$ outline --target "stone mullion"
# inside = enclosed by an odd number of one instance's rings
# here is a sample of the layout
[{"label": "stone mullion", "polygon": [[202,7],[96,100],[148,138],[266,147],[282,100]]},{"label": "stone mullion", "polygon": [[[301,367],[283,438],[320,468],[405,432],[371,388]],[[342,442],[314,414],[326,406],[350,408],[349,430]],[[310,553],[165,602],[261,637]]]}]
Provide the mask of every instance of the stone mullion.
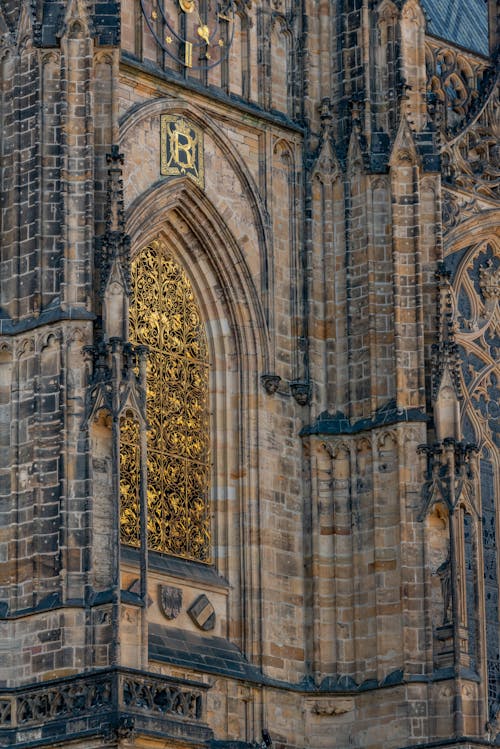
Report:
[{"label": "stone mullion", "polygon": [[16,560],[15,583],[15,591],[12,602],[12,611],[32,606],[34,593],[33,582],[36,578],[37,572],[36,555],[31,554],[34,530],[34,491],[28,476],[33,467],[35,438],[34,430],[35,392],[35,346],[32,338],[19,343],[16,353],[18,364],[14,375],[12,392],[16,427],[13,436],[13,450],[15,454],[12,485],[15,498],[16,547],[14,559]]},{"label": "stone mullion", "polygon": [[352,589],[351,600],[352,611],[351,634],[353,644],[352,649],[353,661],[351,671],[351,675],[355,680],[360,670],[359,646],[361,642],[359,624],[360,618],[359,591],[362,577],[358,549],[360,545],[358,526],[359,526],[359,498],[357,488],[359,472],[357,462],[357,445],[353,439],[350,446],[351,459],[350,464],[350,518],[351,532],[350,537],[351,545],[350,585]]},{"label": "stone mullion", "polygon": [[[424,667],[426,672],[430,673],[434,671],[436,656],[435,650],[437,646],[434,627],[434,610],[432,598],[433,582],[434,575],[432,567],[433,559],[431,540],[427,522],[421,522],[420,536],[421,546],[422,574],[423,596],[424,601],[421,622],[424,637],[425,649],[425,660]],[[402,565],[403,585],[405,581],[405,575],[409,576],[406,570],[408,555],[405,548],[402,548]],[[408,641],[408,630],[405,626],[404,652],[405,656],[405,662],[408,662],[408,655],[410,648]],[[404,523],[408,513],[403,508],[401,522]]]},{"label": "stone mullion", "polygon": [[[378,679],[382,679],[390,672],[401,666],[400,658],[401,654],[398,639],[400,632],[397,623],[401,621],[400,610],[387,612],[387,608],[396,608],[395,597],[399,597],[399,585],[394,586],[394,579],[399,574],[399,561],[394,551],[398,546],[397,522],[391,522],[391,515],[398,511],[397,504],[398,485],[394,482],[384,482],[384,477],[393,467],[389,458],[386,462],[381,454],[386,441],[393,439],[393,435],[373,432],[372,445],[372,470],[373,482],[372,495],[373,529],[375,608],[374,614],[376,631],[376,674]],[[397,588],[396,596],[389,596],[391,589]],[[388,654],[395,650],[395,654],[389,661]]]},{"label": "stone mullion", "polygon": [[373,192],[373,182],[368,176],[366,180],[367,184],[366,196],[369,209],[366,213],[367,218],[366,235],[367,271],[367,283],[368,289],[367,293],[368,307],[368,341],[369,371],[370,383],[369,387],[370,411],[373,415],[379,405],[378,390],[378,369],[380,365],[377,329],[377,288],[376,277],[378,266],[376,254],[373,219],[374,219]]},{"label": "stone mullion", "polygon": [[374,250],[373,259],[375,310],[375,352],[372,367],[374,366],[372,392],[374,411],[394,398],[395,380],[393,353],[394,332],[393,325],[392,247],[390,234],[391,228],[391,201],[386,177],[379,176],[372,182],[371,191],[372,218],[370,225]]},{"label": "stone mullion", "polygon": [[18,247],[18,316],[23,317],[39,313],[39,243],[37,243],[39,201],[38,160],[38,97],[39,89],[38,56],[29,43],[20,51],[18,73],[16,81],[18,125],[19,129],[18,142],[19,152],[16,195],[17,205]]},{"label": "stone mullion", "polygon": [[306,576],[305,583],[305,600],[306,606],[305,631],[305,657],[311,664],[312,675],[316,683],[320,681],[322,666],[322,644],[320,616],[321,612],[320,593],[320,537],[319,506],[321,502],[320,495],[319,465],[316,440],[309,439],[306,446],[304,442],[305,451],[309,458],[310,478],[309,484],[310,498],[310,505],[305,504],[304,521],[304,563]]},{"label": "stone mullion", "polygon": [[362,15],[367,11],[367,0],[356,2],[352,0],[343,0],[343,2],[336,3],[337,7],[343,5],[343,10],[338,12],[338,40],[340,44],[340,51],[338,52],[339,68],[336,72],[337,82],[337,90],[333,96],[333,100],[339,101],[337,141],[342,148],[346,148],[352,126],[351,109],[353,102],[362,96],[363,106],[366,101],[365,83],[365,71],[363,55]]},{"label": "stone mullion", "polygon": [[366,338],[370,336],[370,306],[364,304],[368,293],[366,247],[367,242],[366,229],[366,175],[357,167],[351,177],[351,185],[348,214],[348,232],[349,252],[347,262],[347,275],[349,284],[347,301],[349,325],[348,336],[349,360],[349,416],[356,418],[368,415],[367,411],[370,401],[369,359],[370,351]]},{"label": "stone mullion", "polygon": [[41,208],[41,285],[41,304],[42,308],[50,303],[58,293],[58,268],[60,247],[61,211],[61,201],[60,194],[61,176],[60,137],[61,133],[60,70],[60,57],[51,51],[46,57],[42,58],[41,71],[43,106],[41,110],[41,154],[42,158],[41,175],[41,192],[44,196]]},{"label": "stone mullion", "polygon": [[38,548],[38,585],[41,596],[54,592],[57,585],[54,579],[58,572],[59,530],[60,462],[60,455],[64,430],[62,405],[64,396],[63,377],[61,367],[60,344],[59,338],[50,337],[37,358],[39,368],[37,373],[38,391],[37,427],[38,435],[35,448],[36,474],[36,486],[38,514],[35,521],[36,525]]},{"label": "stone mullion", "polygon": [[95,64],[95,71],[94,136],[95,140],[94,155],[94,164],[95,186],[94,194],[95,208],[95,235],[100,236],[105,232],[106,213],[106,189],[108,170],[108,166],[106,162],[106,155],[111,152],[111,145],[117,141],[112,138],[116,115],[113,89],[114,63],[114,52],[96,55]]},{"label": "stone mullion", "polygon": [[435,275],[437,263],[443,259],[443,245],[442,230],[441,181],[439,175],[427,175],[420,184],[420,198],[419,215],[422,227],[427,227],[420,232],[419,243],[422,283],[422,323],[423,327],[422,342],[423,352],[421,365],[423,369],[424,380],[427,373],[427,383],[424,382],[425,391],[424,395],[428,403],[431,390],[430,374],[431,368],[431,346],[435,341],[438,333],[436,323],[435,307],[436,301],[436,280]]},{"label": "stone mullion", "polygon": [[[276,356],[280,367],[280,371],[288,381],[297,378],[297,319],[298,313],[296,288],[294,288],[291,264],[294,260],[293,238],[290,233],[292,228],[292,219],[290,212],[292,205],[292,177],[293,173],[292,156],[288,145],[279,140],[273,151],[273,192],[272,215],[274,242],[275,280],[273,299],[274,298],[276,326],[275,334],[276,344]],[[286,353],[292,340],[294,345],[290,354]]]},{"label": "stone mullion", "polygon": [[[320,39],[319,62],[318,76],[320,81],[320,96],[316,101],[320,101],[325,97],[330,97],[332,94],[331,86],[332,70],[333,38],[331,32],[333,17],[333,4],[322,1],[319,6],[319,31]],[[312,53],[309,59],[313,59]]]},{"label": "stone mullion", "polygon": [[335,409],[347,412],[348,408],[349,386],[348,357],[348,350],[349,344],[347,335],[348,329],[347,293],[346,240],[346,209],[345,186],[340,174],[333,186],[333,265],[332,282],[333,286],[332,323],[332,338],[331,349],[328,364],[328,379],[335,370],[335,390],[332,390],[332,405],[335,404]]},{"label": "stone mullion", "polygon": [[40,392],[41,386],[41,354],[38,350],[34,361],[33,386],[33,427],[33,466],[31,482],[33,493],[33,524],[32,539],[33,581],[34,594],[33,599],[33,605],[37,605],[43,597],[40,593],[42,573],[41,547],[43,542],[41,531],[41,496],[40,485],[41,471],[40,466],[41,428],[40,423],[42,415],[41,410],[42,397]]},{"label": "stone mullion", "polygon": [[360,11],[361,17],[361,28],[359,34],[360,53],[362,57],[363,73],[363,129],[369,145],[371,143],[372,127],[372,107],[373,103],[372,84],[372,79],[370,74],[371,66],[371,62],[374,55],[373,48],[371,42],[371,35],[373,11],[368,6],[367,0],[364,0]]},{"label": "stone mullion", "polygon": [[[141,654],[140,659],[141,667],[147,669],[149,656],[148,651],[148,503],[147,499],[148,481],[147,454],[148,447],[147,442],[147,431],[145,418],[141,418],[139,423],[140,445],[139,511],[140,515],[140,593],[143,604],[141,612]],[[146,393],[147,389],[147,347],[140,345],[137,349],[139,364],[139,377],[140,385]]]},{"label": "stone mullion", "polygon": [[265,108],[269,108],[271,100],[271,64],[270,60],[271,54],[271,20],[269,15],[264,9],[259,8],[257,12],[257,55],[259,103]]},{"label": "stone mullion", "polygon": [[416,352],[416,362],[418,377],[418,405],[423,407],[425,404],[425,331],[424,308],[424,284],[422,254],[422,233],[421,210],[420,170],[416,164],[413,169],[413,177],[415,200],[413,216],[413,224],[415,228],[415,235],[414,239],[415,247],[415,281],[414,285],[415,303]]},{"label": "stone mullion", "polygon": [[[88,581],[90,570],[90,526],[88,498],[91,491],[88,461],[88,435],[80,430],[84,417],[83,405],[84,399],[83,389],[85,380],[83,360],[81,351],[86,340],[80,340],[80,333],[71,327],[67,327],[62,338],[65,342],[60,387],[62,405],[60,445],[61,462],[60,481],[60,519],[59,542],[61,558],[62,594],[64,600],[84,597],[84,587]],[[75,351],[78,346],[78,357]]]},{"label": "stone mullion", "polygon": [[33,271],[32,296],[33,294],[32,308],[35,315],[39,314],[43,305],[43,270],[44,260],[43,256],[42,219],[42,209],[43,167],[42,156],[43,140],[42,121],[43,115],[42,72],[41,56],[37,51],[32,58],[36,79],[31,84],[34,95],[33,109],[35,109],[33,133],[34,137],[33,157],[34,163],[34,183],[30,180],[29,214],[33,213],[32,217],[34,240],[35,270]]},{"label": "stone mullion", "polygon": [[[425,440],[425,426],[421,425],[410,427],[403,424],[397,427],[396,476],[399,522],[398,530],[399,538],[400,558],[401,601],[403,609],[402,624],[402,655],[404,666],[411,673],[423,673],[427,667],[432,667],[432,650],[425,649],[427,624],[423,621],[422,601],[431,589],[431,583],[425,556],[424,525],[417,521],[423,474],[422,458],[418,457],[417,446]],[[421,648],[416,650],[415,643],[421,643]]]},{"label": "stone mullion", "polygon": [[402,73],[408,87],[408,113],[418,131],[422,131],[426,124],[427,114],[427,107],[425,97],[426,91],[425,46],[425,18],[419,0],[408,0],[402,10],[400,26],[401,32],[401,43]]},{"label": "stone mullion", "polygon": [[[248,479],[239,482],[239,535],[241,554],[239,572],[242,590],[242,598],[240,612],[242,626],[241,639],[243,652],[262,669],[264,658],[264,646],[265,624],[263,616],[265,601],[264,586],[265,562],[261,557],[263,546],[263,517],[265,505],[264,494],[259,479],[262,468],[266,461],[261,459],[257,446],[259,435],[266,433],[267,412],[262,408],[253,412],[250,406],[252,396],[257,400],[258,395],[252,387],[253,383],[246,368],[242,367],[234,378],[239,387],[234,390],[249,394],[249,399],[238,408],[238,434],[235,461],[235,465],[240,466],[245,464],[249,466]],[[248,435],[248,440],[244,439],[243,435]]]},{"label": "stone mullion", "polygon": [[475,540],[475,582],[477,601],[477,658],[476,669],[481,677],[478,685],[479,701],[478,699],[479,725],[486,725],[488,718],[488,682],[486,617],[481,614],[486,611],[486,599],[484,565],[485,560],[482,529],[483,521],[482,501],[480,487],[480,462],[476,454],[471,459],[473,463],[473,472],[475,479],[475,487],[476,509],[481,522],[477,518],[473,518]]},{"label": "stone mullion", "polygon": [[11,346],[5,343],[0,343],[0,551],[0,600],[9,602],[12,577],[12,569],[14,565],[14,556],[11,552],[14,541],[14,522],[12,502],[13,496],[11,482],[11,468],[12,460],[11,433],[13,421],[12,404],[12,375],[14,368]]},{"label": "stone mullion", "polygon": [[20,99],[21,59],[18,50],[15,59],[15,69],[13,75],[12,95],[13,103],[13,129],[14,133],[13,142],[14,146],[12,155],[13,165],[12,204],[13,232],[12,255],[12,276],[15,281],[15,287],[11,289],[14,295],[11,315],[18,320],[21,315],[21,304],[20,299],[21,295],[20,278],[20,232],[21,228],[20,201],[21,163],[22,162],[21,151]]},{"label": "stone mullion", "polygon": [[[486,613],[485,558],[483,532],[484,522],[483,498],[481,491],[481,462],[477,454],[470,457],[473,463],[473,472],[475,479],[475,491],[476,509],[481,520],[474,519],[475,530],[476,556],[475,562],[476,566],[476,584],[478,617],[477,640],[478,651],[477,658],[477,670],[481,678],[478,685],[479,701],[479,725],[485,725],[489,717],[488,670],[487,617],[482,615],[482,611]],[[498,553],[496,554],[497,569],[500,561]],[[500,579],[497,570],[497,580]],[[497,529],[499,519],[497,516]],[[498,539],[498,529],[496,536]]]},{"label": "stone mullion", "polygon": [[320,613],[324,613],[320,620],[320,627],[321,660],[320,665],[322,678],[336,672],[338,660],[337,641],[337,611],[336,588],[334,572],[331,560],[335,560],[334,509],[333,480],[333,462],[331,457],[325,450],[324,444],[317,456],[318,495],[319,501],[318,508],[319,522],[318,529],[319,533],[318,538],[319,553],[318,564],[319,595]]},{"label": "stone mullion", "polygon": [[306,583],[306,607],[311,613],[311,621],[306,623],[306,658],[310,660],[313,677],[318,685],[325,676],[331,675],[335,667],[336,658],[335,645],[335,599],[334,588],[335,570],[331,567],[333,536],[332,532],[333,518],[332,475],[331,462],[322,444],[314,439],[309,442],[307,451],[311,458],[311,516],[305,520],[305,559],[310,558],[308,573],[310,578]]},{"label": "stone mullion", "polygon": [[353,568],[352,523],[351,507],[352,489],[351,472],[352,450],[345,444],[333,444],[327,446],[332,459],[332,492],[333,510],[332,514],[333,532],[333,567],[332,574],[334,581],[334,608],[333,617],[335,629],[334,639],[336,659],[335,672],[339,674],[353,674],[355,668],[354,645],[354,595],[351,580],[351,572]]},{"label": "stone mullion", "polygon": [[345,200],[344,204],[345,218],[345,248],[343,268],[345,280],[346,322],[345,348],[346,370],[346,387],[345,410],[346,416],[351,417],[352,413],[351,400],[352,402],[352,350],[351,335],[352,325],[351,302],[351,289],[352,283],[351,279],[350,266],[352,259],[352,190],[351,179],[346,174],[345,185]]},{"label": "stone mullion", "polygon": [[[367,488],[360,493],[360,524],[363,531],[364,540],[362,553],[364,562],[361,571],[361,587],[366,590],[367,602],[364,618],[369,624],[365,637],[368,641],[368,654],[363,658],[367,675],[360,666],[363,661],[358,664],[357,680],[361,682],[372,675],[376,678],[378,674],[377,670],[380,653],[378,646],[379,633],[378,629],[379,609],[382,604],[380,599],[384,585],[379,585],[378,579],[380,575],[379,570],[385,560],[380,559],[380,549],[378,545],[380,537],[377,531],[377,522],[378,498],[376,497],[375,470],[377,463],[377,432],[371,431],[368,438],[367,460],[364,472],[365,477],[363,483]],[[357,443],[362,444],[363,438]]]},{"label": "stone mullion", "polygon": [[11,394],[11,411],[12,421],[10,433],[11,460],[10,473],[11,503],[11,521],[14,531],[8,550],[9,556],[12,560],[9,578],[10,584],[9,607],[10,611],[18,609],[19,591],[19,567],[20,549],[19,526],[19,493],[20,481],[19,458],[20,422],[20,373],[21,363],[19,359],[19,344],[15,340],[13,362]]},{"label": "stone mullion", "polygon": [[421,367],[423,347],[419,325],[417,306],[420,302],[421,289],[414,288],[421,279],[416,272],[416,254],[419,228],[415,226],[415,209],[413,204],[419,198],[414,188],[414,166],[405,164],[391,168],[391,175],[393,199],[393,275],[396,387],[396,396],[397,408],[417,407],[423,404],[423,387]]},{"label": "stone mullion", "polygon": [[[93,147],[90,120],[93,114],[90,79],[93,57],[93,43],[85,28],[84,19],[69,20],[61,42],[61,137],[62,145],[61,168],[61,211],[65,218],[61,231],[61,304],[63,308],[86,307],[91,303],[92,263],[92,244],[94,232],[93,202],[90,194],[93,189]],[[63,443],[61,447],[64,465],[62,481],[61,501],[63,598],[68,599],[84,599],[89,552],[89,519],[88,496],[89,489],[88,460],[84,454],[73,410],[66,407],[63,417]],[[64,332],[65,349],[71,333],[69,329]]]},{"label": "stone mullion", "polygon": [[0,138],[0,178],[2,203],[0,209],[0,226],[2,241],[0,248],[0,284],[2,307],[12,315],[15,296],[14,290],[16,279],[13,262],[15,225],[14,216],[14,180],[17,160],[15,147],[16,135],[14,106],[13,83],[16,74],[15,69],[16,59],[11,48],[3,51],[0,63],[2,67],[1,84],[1,128],[2,138]]},{"label": "stone mullion", "polygon": [[[301,10],[305,19],[302,25],[302,33],[299,42],[300,55],[302,62],[301,71],[303,91],[302,104],[304,115],[315,130],[317,123],[317,111],[314,105],[323,98],[330,94],[329,88],[322,85],[320,72],[326,71],[329,65],[326,53],[326,47],[321,48],[321,40],[325,32],[325,28],[328,24],[328,12],[325,8],[326,3],[322,0],[321,7],[318,3],[318,13],[314,3],[310,0],[306,0],[303,4]],[[310,62],[318,60],[318,68],[312,66]],[[323,60],[325,67],[320,62],[320,55]]]},{"label": "stone mullion", "polygon": [[310,368],[311,378],[314,385],[313,399],[317,401],[318,412],[325,411],[328,407],[328,398],[326,390],[327,358],[327,330],[328,326],[327,311],[327,277],[331,278],[333,284],[333,276],[327,276],[326,261],[328,236],[332,230],[331,222],[326,206],[325,194],[328,190],[328,186],[323,179],[318,178],[313,180],[312,193],[312,207],[313,213],[311,227],[312,237],[310,307],[309,312],[310,317],[309,326],[311,340],[310,345]]},{"label": "stone mullion", "polygon": [[65,307],[86,306],[90,302],[93,225],[93,135],[91,126],[93,114],[91,84],[90,80],[93,55],[93,41],[84,35],[74,37],[66,36],[61,40],[63,77],[64,116],[63,125],[63,187],[65,202],[64,210],[66,218],[63,234],[64,253],[61,301]]},{"label": "stone mullion", "polygon": [[334,330],[337,318],[335,313],[336,297],[335,279],[336,277],[334,265],[335,261],[335,243],[334,239],[335,227],[335,200],[334,196],[340,183],[340,179],[328,180],[322,185],[324,206],[323,240],[324,246],[323,252],[324,262],[323,279],[324,319],[323,327],[324,333],[323,345],[324,349],[324,363],[322,375],[322,380],[326,386],[325,398],[321,410],[333,409],[338,406],[336,395],[338,388],[338,372],[335,365],[338,361],[337,340]]},{"label": "stone mullion", "polygon": [[304,251],[303,215],[302,210],[304,194],[303,185],[303,174],[298,167],[300,163],[299,153],[294,150],[295,144],[290,142],[291,155],[288,173],[289,206],[290,268],[290,301],[292,308],[292,335],[294,339],[294,347],[293,358],[297,376],[305,381],[309,379],[308,364],[308,354],[305,342],[308,336],[307,303],[307,281],[305,277],[307,260]]}]

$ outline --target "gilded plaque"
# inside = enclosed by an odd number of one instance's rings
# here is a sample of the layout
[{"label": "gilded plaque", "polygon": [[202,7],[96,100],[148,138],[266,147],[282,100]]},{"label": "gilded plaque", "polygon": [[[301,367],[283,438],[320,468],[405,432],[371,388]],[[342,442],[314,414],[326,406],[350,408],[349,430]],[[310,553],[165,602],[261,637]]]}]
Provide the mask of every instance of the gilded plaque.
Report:
[{"label": "gilded plaque", "polygon": [[203,189],[204,186],[203,141],[203,134],[201,130],[181,116],[175,115],[161,115],[161,174],[165,176],[188,176]]}]

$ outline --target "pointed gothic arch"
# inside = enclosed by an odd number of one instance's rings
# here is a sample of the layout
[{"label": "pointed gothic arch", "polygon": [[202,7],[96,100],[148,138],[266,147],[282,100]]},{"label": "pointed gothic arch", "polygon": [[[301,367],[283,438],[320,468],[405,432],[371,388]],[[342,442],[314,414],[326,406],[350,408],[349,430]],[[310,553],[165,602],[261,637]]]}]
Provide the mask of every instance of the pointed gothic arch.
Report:
[{"label": "pointed gothic arch", "polygon": [[[230,548],[236,545],[245,548],[244,535],[250,532],[251,521],[245,529],[235,519],[246,515],[256,476],[252,456],[256,454],[256,425],[249,416],[254,406],[259,380],[258,373],[266,370],[269,354],[267,328],[261,303],[238,244],[205,194],[191,180],[175,179],[168,182],[157,183],[130,207],[127,224],[131,238],[132,262],[144,248],[155,242],[183,271],[193,291],[205,329],[208,361],[208,399],[211,469],[209,496],[211,519],[210,560],[220,574],[238,585],[241,560],[230,553]],[[238,595],[231,600],[238,606]]]},{"label": "pointed gothic arch", "polygon": [[[146,377],[147,453],[148,476],[147,480],[148,546],[151,551],[171,554],[202,562],[210,562],[211,548],[209,489],[210,481],[210,447],[208,402],[209,362],[206,336],[197,301],[190,282],[182,267],[171,255],[162,240],[154,240],[138,252],[132,262],[129,320],[129,339],[134,346],[147,346],[149,351]],[[134,547],[140,545],[139,518],[140,513],[139,488],[141,482],[140,449],[140,424],[134,414],[126,412],[121,417],[121,539]]]}]

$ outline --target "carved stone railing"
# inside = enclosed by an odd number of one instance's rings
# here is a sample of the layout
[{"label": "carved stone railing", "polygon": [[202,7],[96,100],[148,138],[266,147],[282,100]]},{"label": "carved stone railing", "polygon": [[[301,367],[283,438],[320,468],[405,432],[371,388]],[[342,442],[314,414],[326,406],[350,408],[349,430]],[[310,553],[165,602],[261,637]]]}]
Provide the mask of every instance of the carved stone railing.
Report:
[{"label": "carved stone railing", "polygon": [[159,714],[187,718],[191,720],[202,720],[202,695],[198,690],[180,689],[176,684],[165,684],[164,680],[139,677],[121,676],[121,697],[124,706],[130,709],[144,710]]},{"label": "carved stone railing", "polygon": [[76,716],[89,711],[95,712],[105,710],[112,705],[113,691],[113,679],[108,677],[93,680],[77,679],[75,682],[31,690],[17,696],[15,703],[15,709],[12,713],[12,718],[15,714],[17,726],[25,726],[68,716]]},{"label": "carved stone railing", "polygon": [[193,731],[202,739],[208,739],[210,731],[203,723],[204,702],[203,695],[207,685],[125,669],[114,668],[30,686],[0,690],[0,746],[20,746],[26,741],[32,741],[36,732],[36,738],[43,738],[46,731],[51,731],[51,726],[67,722],[66,732],[71,733],[76,718],[84,730],[109,735],[111,731],[121,736],[133,734],[138,725],[146,725],[152,720],[156,726],[165,721],[171,726],[180,725],[178,730]]}]

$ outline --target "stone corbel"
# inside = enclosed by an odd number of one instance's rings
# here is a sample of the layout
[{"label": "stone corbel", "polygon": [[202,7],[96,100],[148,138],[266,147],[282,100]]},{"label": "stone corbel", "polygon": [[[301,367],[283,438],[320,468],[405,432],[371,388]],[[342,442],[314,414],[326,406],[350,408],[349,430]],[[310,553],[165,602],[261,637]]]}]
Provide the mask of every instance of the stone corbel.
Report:
[{"label": "stone corbel", "polygon": [[296,401],[299,405],[304,406],[309,403],[310,395],[310,382],[303,380],[295,380],[290,382],[290,389],[293,396]]},{"label": "stone corbel", "polygon": [[272,395],[277,392],[281,381],[281,377],[275,374],[267,373],[261,375],[260,379],[263,386],[265,390],[268,395]]}]

